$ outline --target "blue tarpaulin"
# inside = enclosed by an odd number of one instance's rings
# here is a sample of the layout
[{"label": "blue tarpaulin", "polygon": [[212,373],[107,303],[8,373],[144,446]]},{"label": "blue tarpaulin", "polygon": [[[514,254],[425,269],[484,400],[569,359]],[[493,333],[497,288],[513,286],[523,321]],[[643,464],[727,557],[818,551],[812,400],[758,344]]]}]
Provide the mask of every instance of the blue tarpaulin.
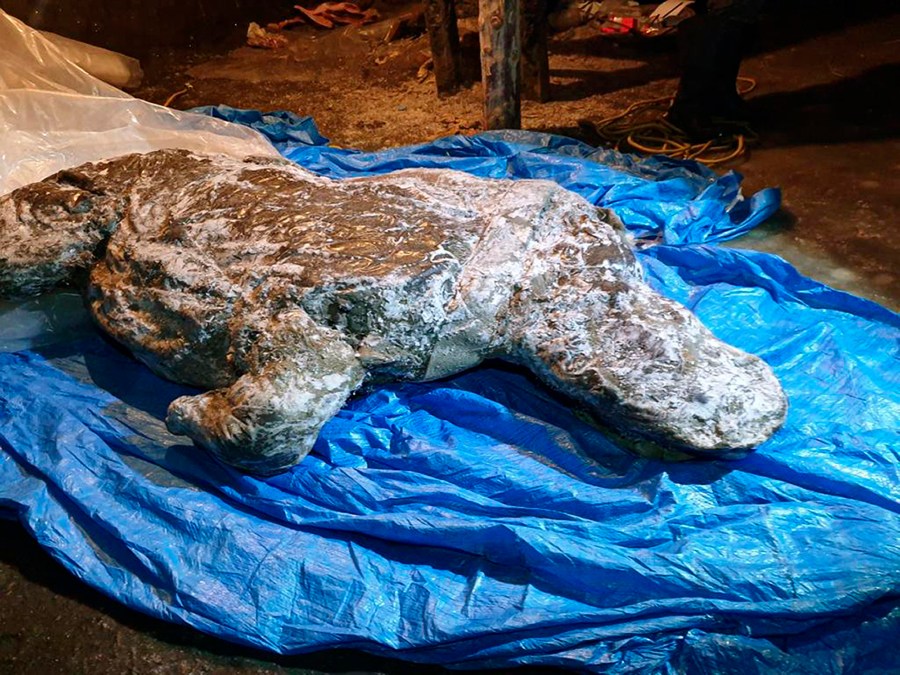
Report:
[{"label": "blue tarpaulin", "polygon": [[463,668],[557,665],[611,673],[652,672],[898,672],[900,666],[900,413],[900,317],[881,306],[805,279],[778,257],[711,245],[754,227],[778,207],[777,191],[740,200],[738,175],[718,176],[694,164],[658,159],[640,160],[557,137],[520,132],[449,138],[422,146],[367,153],[330,148],[308,119],[219,108],[208,112],[255,126],[268,134],[287,157],[333,178],[381,172],[409,166],[443,166],[495,177],[550,178],[619,213],[643,247],[640,257],[652,286],[691,308],[720,338],[766,359],[780,378],[791,402],[786,427],[744,460],[671,463],[633,457],[567,403],[516,370],[494,363],[440,382],[388,386],[353,400],[324,429],[312,455],[288,473],[261,480],[227,469],[164,428],[165,408],[184,388],[162,380],[96,335],[69,294],[6,308],[0,323],[0,510],[20,520],[42,546],[81,579],[133,608],[237,642],[286,654],[338,647]]}]

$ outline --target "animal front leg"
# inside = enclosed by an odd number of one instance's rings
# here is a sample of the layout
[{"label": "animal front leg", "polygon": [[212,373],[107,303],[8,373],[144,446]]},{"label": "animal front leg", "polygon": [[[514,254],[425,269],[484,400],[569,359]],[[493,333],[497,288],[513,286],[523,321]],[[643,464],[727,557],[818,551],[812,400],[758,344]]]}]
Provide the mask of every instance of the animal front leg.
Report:
[{"label": "animal front leg", "polygon": [[[364,372],[352,347],[345,343],[335,331],[316,325],[301,309],[284,313],[271,320],[241,327],[236,337],[242,369],[247,371],[230,386],[195,396],[180,397],[170,405],[166,422],[173,433],[186,435],[227,463],[246,471],[262,475],[277,473],[299,462],[311,450],[323,425],[336,414],[363,380]],[[247,333],[252,334],[252,341],[246,345]],[[246,341],[242,351],[241,340]]]},{"label": "animal front leg", "polygon": [[787,403],[777,378],[762,360],[719,341],[692,313],[676,303],[660,296],[642,282],[612,283],[609,268],[596,278],[590,266],[585,266],[577,277],[562,278],[557,284],[534,297],[519,298],[514,336],[513,358],[532,369],[548,384],[587,404],[597,416],[628,434],[636,433],[679,449],[702,453],[752,448],[766,440],[784,421]]}]

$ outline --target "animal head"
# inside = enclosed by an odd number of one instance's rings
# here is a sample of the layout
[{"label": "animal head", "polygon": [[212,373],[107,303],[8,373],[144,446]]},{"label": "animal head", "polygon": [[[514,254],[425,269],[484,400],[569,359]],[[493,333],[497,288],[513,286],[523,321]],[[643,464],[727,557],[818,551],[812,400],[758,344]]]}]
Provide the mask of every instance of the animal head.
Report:
[{"label": "animal head", "polygon": [[37,295],[54,287],[77,283],[102,250],[109,236],[121,219],[122,209],[119,201],[100,190],[81,172],[63,171],[44,181],[28,185],[0,198],[0,297],[11,298]]}]

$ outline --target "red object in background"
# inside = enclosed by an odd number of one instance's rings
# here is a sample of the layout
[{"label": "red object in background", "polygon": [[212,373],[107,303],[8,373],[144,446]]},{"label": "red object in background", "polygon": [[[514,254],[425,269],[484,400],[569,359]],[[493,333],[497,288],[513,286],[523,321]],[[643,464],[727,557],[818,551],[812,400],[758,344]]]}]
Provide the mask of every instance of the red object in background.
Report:
[{"label": "red object in background", "polygon": [[619,17],[608,14],[600,32],[607,34],[625,34],[637,30],[637,18],[633,17]]}]

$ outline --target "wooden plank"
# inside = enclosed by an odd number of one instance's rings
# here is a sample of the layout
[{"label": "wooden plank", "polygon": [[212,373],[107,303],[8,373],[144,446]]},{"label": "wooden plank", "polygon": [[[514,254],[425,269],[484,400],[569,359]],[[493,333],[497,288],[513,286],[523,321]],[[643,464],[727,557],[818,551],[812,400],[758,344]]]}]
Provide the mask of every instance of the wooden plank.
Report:
[{"label": "wooden plank", "polygon": [[459,55],[460,49],[455,0],[426,0],[425,9],[425,20],[431,48],[437,92],[440,97],[457,92],[461,79]]},{"label": "wooden plank", "polygon": [[484,129],[521,128],[520,89],[520,57],[521,51],[520,0],[479,0],[479,28],[481,51],[481,65],[484,94]]},{"label": "wooden plank", "polygon": [[545,102],[550,99],[549,63],[548,56],[548,0],[522,0],[522,53],[521,62],[522,96],[530,100]]}]

